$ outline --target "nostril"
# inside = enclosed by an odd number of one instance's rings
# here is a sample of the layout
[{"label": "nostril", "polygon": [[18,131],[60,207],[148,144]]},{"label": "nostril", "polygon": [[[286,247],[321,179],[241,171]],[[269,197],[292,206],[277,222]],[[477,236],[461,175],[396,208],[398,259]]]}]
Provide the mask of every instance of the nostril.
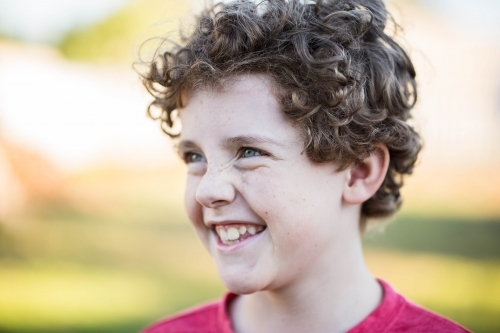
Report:
[{"label": "nostril", "polygon": [[214,206],[219,206],[224,204],[228,202],[224,200],[215,200],[217,201],[213,201],[212,204]]}]

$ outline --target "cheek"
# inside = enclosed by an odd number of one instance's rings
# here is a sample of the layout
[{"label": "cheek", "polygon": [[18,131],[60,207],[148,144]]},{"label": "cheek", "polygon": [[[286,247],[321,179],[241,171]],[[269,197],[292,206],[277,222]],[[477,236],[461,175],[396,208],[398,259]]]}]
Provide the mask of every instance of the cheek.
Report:
[{"label": "cheek", "polygon": [[303,243],[306,239],[310,244],[314,239],[320,242],[323,237],[331,237],[340,216],[341,204],[341,182],[338,177],[330,177],[328,172],[320,169],[320,174],[314,170],[293,170],[289,168],[275,172],[265,169],[257,173],[253,173],[245,178],[246,196],[252,209],[266,222],[271,232],[271,236],[275,242],[292,246]]},{"label": "cheek", "polygon": [[263,169],[250,173],[244,177],[241,189],[245,198],[253,211],[263,219],[272,233],[271,236],[277,236],[278,232],[280,239],[289,236],[296,232],[302,232],[303,224],[296,224],[291,228],[286,226],[297,220],[303,220],[307,214],[306,210],[307,204],[295,179],[289,177],[285,174],[285,170],[277,170]]},{"label": "cheek", "polygon": [[186,182],[186,186],[184,198],[184,203],[187,215],[193,224],[197,229],[200,227],[204,226],[203,222],[202,211],[201,205],[199,203],[196,199],[196,192],[198,184],[198,181],[188,176],[188,178]]}]

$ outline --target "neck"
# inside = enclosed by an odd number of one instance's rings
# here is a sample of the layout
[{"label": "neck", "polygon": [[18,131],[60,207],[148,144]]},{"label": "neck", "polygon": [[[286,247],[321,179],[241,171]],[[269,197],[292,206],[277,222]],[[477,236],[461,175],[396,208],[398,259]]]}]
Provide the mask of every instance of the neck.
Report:
[{"label": "neck", "polygon": [[357,325],[373,311],[381,301],[382,293],[381,288],[376,280],[372,277],[365,264],[358,233],[357,241],[349,240],[333,245],[329,255],[319,256],[315,264],[317,268],[304,273],[300,278],[279,289],[265,290],[249,295],[241,296],[235,300],[230,310],[230,314],[235,332],[240,333],[269,332],[345,332]]}]

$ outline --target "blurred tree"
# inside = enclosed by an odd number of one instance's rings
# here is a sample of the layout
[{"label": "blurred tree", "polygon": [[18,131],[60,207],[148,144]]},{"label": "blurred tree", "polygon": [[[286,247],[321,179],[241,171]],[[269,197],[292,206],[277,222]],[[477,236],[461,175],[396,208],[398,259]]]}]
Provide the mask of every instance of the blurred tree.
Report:
[{"label": "blurred tree", "polygon": [[87,61],[102,62],[114,62],[129,63],[137,58],[137,50],[143,41],[152,37],[162,37],[178,28],[180,20],[188,16],[190,8],[188,1],[183,0],[135,0],[121,10],[98,24],[68,33],[58,46],[61,51],[68,59]]},{"label": "blurred tree", "polygon": [[56,202],[61,203],[66,202],[67,198],[61,185],[62,177],[62,173],[51,163],[45,158],[35,151],[10,143],[0,135],[0,223],[8,220],[10,216],[19,212],[29,204],[33,209],[33,205],[52,203]]},{"label": "blurred tree", "polygon": [[17,178],[13,176],[13,171],[8,154],[2,139],[0,137],[0,184],[2,184],[0,187],[0,224],[11,214],[15,211],[19,210],[24,203],[25,199],[25,195],[20,182]]}]

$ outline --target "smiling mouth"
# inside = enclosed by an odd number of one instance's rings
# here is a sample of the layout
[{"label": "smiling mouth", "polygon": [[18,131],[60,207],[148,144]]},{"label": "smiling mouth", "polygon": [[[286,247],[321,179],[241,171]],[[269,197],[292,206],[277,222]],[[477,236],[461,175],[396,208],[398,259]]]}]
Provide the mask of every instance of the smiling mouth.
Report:
[{"label": "smiling mouth", "polygon": [[222,243],[226,245],[233,245],[238,243],[244,240],[252,237],[258,234],[263,231],[267,227],[260,225],[238,224],[231,224],[229,225],[218,225],[215,227],[215,231]]}]

